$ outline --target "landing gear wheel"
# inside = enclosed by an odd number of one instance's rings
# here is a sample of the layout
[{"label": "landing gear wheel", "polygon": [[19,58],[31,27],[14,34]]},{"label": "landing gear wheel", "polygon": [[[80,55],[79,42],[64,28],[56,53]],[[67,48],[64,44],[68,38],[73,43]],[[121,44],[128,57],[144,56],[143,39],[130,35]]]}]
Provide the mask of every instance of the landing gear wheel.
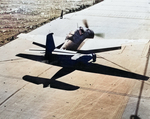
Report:
[{"label": "landing gear wheel", "polygon": [[93,62],[96,62],[96,55],[97,54],[93,53],[92,52]]}]

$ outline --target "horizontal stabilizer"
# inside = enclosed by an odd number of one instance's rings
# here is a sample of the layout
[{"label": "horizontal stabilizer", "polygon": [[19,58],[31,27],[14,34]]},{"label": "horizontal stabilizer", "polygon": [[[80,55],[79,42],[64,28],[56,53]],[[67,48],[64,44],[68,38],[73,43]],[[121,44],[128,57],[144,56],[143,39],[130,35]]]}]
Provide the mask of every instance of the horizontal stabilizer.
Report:
[{"label": "horizontal stabilizer", "polygon": [[39,49],[35,48],[31,48],[28,50],[33,51],[45,51],[45,49],[41,49],[37,48]]},{"label": "horizontal stabilizer", "polygon": [[39,49],[35,48],[31,48],[24,51],[28,52],[35,53],[45,54],[45,49]]},{"label": "horizontal stabilizer", "polygon": [[[37,45],[41,47],[44,47],[46,44],[47,35],[33,35],[29,33],[28,34],[22,33],[20,34],[16,37],[23,39],[31,41],[33,41],[35,45]],[[65,37],[53,36],[54,38],[54,42],[56,47],[60,46],[64,41],[65,39]]]},{"label": "horizontal stabilizer", "polygon": [[67,50],[59,49],[54,49],[54,52],[53,50],[52,54],[61,55],[71,55],[71,56],[76,54],[78,52],[74,51]]},{"label": "horizontal stabilizer", "polygon": [[42,44],[35,42],[33,42],[33,44],[43,48],[46,48],[46,46]]}]

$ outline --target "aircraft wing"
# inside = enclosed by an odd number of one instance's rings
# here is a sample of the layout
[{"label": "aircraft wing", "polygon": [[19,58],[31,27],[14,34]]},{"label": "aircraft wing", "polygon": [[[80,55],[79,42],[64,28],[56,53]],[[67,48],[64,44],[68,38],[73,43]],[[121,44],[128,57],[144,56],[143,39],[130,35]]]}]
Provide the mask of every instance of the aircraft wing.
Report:
[{"label": "aircraft wing", "polygon": [[[82,42],[77,50],[77,53],[86,54],[102,52],[110,51],[114,50],[121,49],[121,46],[129,43],[131,44],[132,43],[138,43],[145,42],[143,43],[150,41],[148,40],[143,39],[137,40],[121,39],[104,39],[97,37],[93,38],[95,39],[86,39]],[[27,40],[33,41],[33,44],[37,45],[41,47],[46,48],[46,42],[47,36],[45,35],[32,35],[28,33],[29,34],[23,34],[23,33],[17,36],[17,37]],[[62,44],[64,43],[65,37],[54,36],[54,43],[56,48],[57,48]],[[57,51],[56,51],[57,53],[59,52]]]},{"label": "aircraft wing", "polygon": [[114,50],[121,49],[121,46],[134,43],[148,42],[144,40],[137,40],[121,39],[107,39],[95,38],[93,39],[87,39],[83,41],[81,45],[80,45],[78,49],[78,53],[89,54],[89,53],[93,53],[104,52]]}]

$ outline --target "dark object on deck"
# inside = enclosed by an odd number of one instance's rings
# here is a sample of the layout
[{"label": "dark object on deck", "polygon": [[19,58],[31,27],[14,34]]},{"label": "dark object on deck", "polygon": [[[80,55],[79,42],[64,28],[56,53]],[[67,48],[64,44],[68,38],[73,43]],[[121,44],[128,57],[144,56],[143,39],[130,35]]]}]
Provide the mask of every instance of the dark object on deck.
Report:
[{"label": "dark object on deck", "polygon": [[62,9],[60,19],[63,19],[63,11]]},{"label": "dark object on deck", "polygon": [[130,119],[141,119],[141,118],[135,115],[131,115]]}]

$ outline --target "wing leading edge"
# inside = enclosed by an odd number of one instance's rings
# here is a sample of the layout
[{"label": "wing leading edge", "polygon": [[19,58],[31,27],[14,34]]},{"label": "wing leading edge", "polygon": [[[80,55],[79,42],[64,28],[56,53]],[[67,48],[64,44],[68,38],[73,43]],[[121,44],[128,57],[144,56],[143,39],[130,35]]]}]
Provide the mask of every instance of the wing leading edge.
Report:
[{"label": "wing leading edge", "polygon": [[125,44],[132,42],[133,42],[133,40],[123,39],[105,39],[95,38],[93,39],[86,39],[79,47],[77,51],[79,53],[87,54],[92,53],[104,52],[109,51],[121,49],[122,45]]}]

